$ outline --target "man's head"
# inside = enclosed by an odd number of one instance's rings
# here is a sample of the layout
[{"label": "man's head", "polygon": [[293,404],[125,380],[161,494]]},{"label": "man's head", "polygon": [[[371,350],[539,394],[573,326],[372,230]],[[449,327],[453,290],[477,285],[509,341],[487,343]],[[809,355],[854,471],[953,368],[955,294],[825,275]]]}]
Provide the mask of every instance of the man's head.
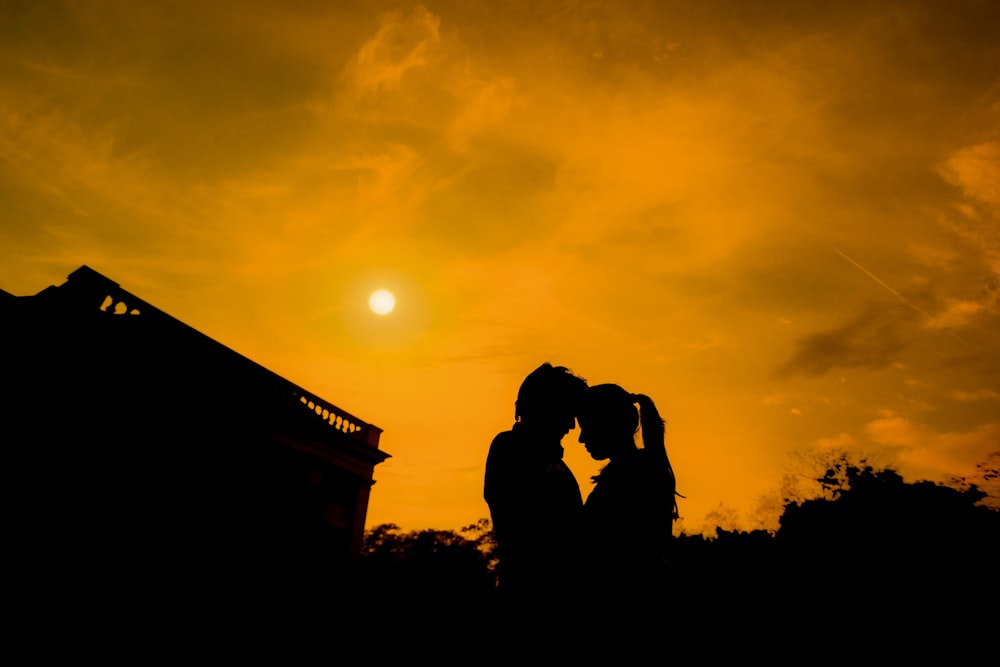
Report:
[{"label": "man's head", "polygon": [[521,384],[515,405],[515,419],[534,431],[560,439],[575,426],[575,417],[577,406],[587,389],[586,380],[573,374],[568,368],[544,363],[529,374]]}]

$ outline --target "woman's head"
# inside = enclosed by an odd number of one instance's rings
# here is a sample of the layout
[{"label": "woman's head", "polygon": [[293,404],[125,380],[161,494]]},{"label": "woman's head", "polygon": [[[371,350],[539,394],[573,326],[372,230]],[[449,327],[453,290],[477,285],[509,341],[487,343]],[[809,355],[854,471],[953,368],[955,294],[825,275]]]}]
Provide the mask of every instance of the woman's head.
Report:
[{"label": "woman's head", "polygon": [[603,384],[589,387],[582,398],[577,418],[581,429],[579,440],[595,460],[612,459],[618,455],[636,451],[635,435],[641,426],[642,441],[645,459],[644,465],[648,465],[651,473],[657,476],[667,502],[671,505],[673,518],[677,518],[676,493],[676,479],[666,451],[664,422],[651,398],[644,394],[632,394],[616,384]]},{"label": "woman's head", "polygon": [[635,397],[617,384],[601,384],[588,388],[581,401],[577,417],[581,429],[579,440],[595,460],[604,460],[620,453],[635,449],[634,436],[639,426],[639,412],[635,404]]}]

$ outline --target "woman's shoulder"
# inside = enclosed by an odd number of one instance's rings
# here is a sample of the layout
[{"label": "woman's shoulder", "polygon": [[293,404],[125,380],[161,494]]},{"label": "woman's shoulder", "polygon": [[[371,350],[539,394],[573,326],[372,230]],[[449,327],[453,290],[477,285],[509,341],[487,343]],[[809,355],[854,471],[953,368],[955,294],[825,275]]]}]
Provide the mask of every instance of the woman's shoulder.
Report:
[{"label": "woman's shoulder", "polygon": [[638,477],[643,476],[643,461],[637,452],[624,457],[619,457],[610,462],[593,478],[596,483],[605,487],[626,488],[633,487]]},{"label": "woman's shoulder", "polygon": [[639,477],[644,476],[655,467],[655,459],[647,449],[637,449],[620,461],[622,471],[633,477]]},{"label": "woman's shoulder", "polygon": [[651,488],[658,487],[662,484],[662,477],[657,459],[646,450],[639,449],[626,458],[616,461],[614,466],[609,465],[602,473],[600,477],[603,478],[605,472],[609,473],[607,477],[608,485],[620,488],[630,495],[643,495],[649,492]]}]

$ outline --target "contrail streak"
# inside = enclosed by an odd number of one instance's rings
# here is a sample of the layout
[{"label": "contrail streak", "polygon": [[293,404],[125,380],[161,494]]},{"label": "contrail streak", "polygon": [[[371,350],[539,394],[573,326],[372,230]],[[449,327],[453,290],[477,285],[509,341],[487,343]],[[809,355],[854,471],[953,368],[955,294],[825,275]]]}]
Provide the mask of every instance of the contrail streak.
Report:
[{"label": "contrail streak", "polygon": [[933,319],[933,317],[921,309],[901,294],[853,259],[835,247],[832,249],[856,267],[874,280],[917,312],[923,315],[929,319]]},{"label": "contrail streak", "polygon": [[[904,303],[923,316],[932,322],[934,318],[874,274],[856,261],[834,246],[833,250],[860,270],[902,301]],[[965,345],[969,345],[965,340],[960,337],[952,330],[947,331],[957,340]]]}]

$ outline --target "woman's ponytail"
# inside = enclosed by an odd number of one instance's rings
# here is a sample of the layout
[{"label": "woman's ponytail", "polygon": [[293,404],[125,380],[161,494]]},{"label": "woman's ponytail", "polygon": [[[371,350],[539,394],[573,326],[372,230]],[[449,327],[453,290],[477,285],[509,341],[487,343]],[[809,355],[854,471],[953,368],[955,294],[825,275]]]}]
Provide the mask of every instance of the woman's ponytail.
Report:
[{"label": "woman's ponytail", "polygon": [[632,399],[638,404],[643,446],[662,473],[672,507],[672,515],[674,519],[679,518],[676,500],[676,480],[665,447],[665,423],[651,398],[644,394],[632,394]]}]

